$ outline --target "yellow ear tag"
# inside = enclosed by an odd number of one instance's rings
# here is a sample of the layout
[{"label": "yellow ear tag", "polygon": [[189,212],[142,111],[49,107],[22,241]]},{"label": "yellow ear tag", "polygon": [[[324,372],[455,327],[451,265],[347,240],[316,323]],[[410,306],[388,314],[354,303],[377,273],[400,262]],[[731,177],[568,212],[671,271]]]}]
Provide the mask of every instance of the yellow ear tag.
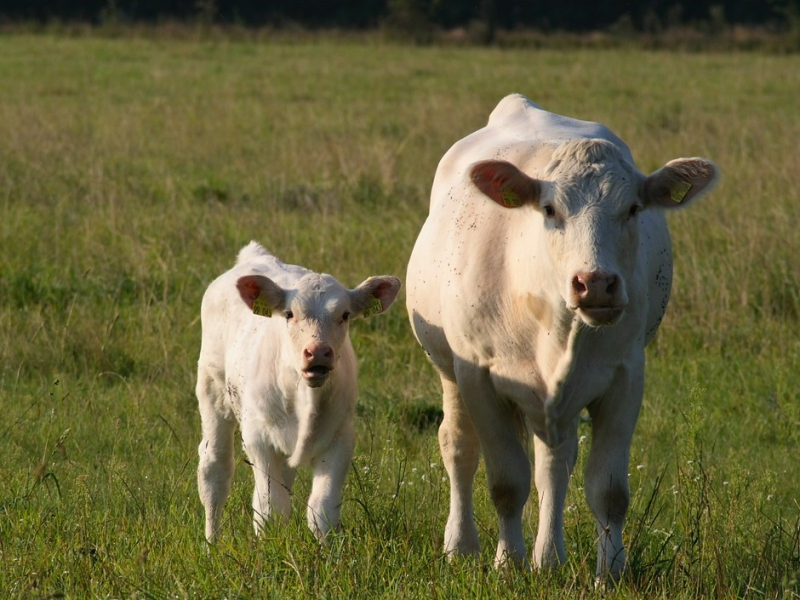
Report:
[{"label": "yellow ear tag", "polygon": [[252,309],[253,314],[260,316],[267,317],[271,317],[272,311],[269,305],[268,305],[260,296],[253,300]]},{"label": "yellow ear tag", "polygon": [[681,181],[676,183],[674,187],[670,191],[670,196],[673,201],[680,204],[684,199],[687,193],[688,193],[692,186],[689,182]]},{"label": "yellow ear tag", "polygon": [[373,299],[366,309],[364,310],[363,315],[365,318],[380,313],[383,309],[381,301],[377,298],[373,298]]},{"label": "yellow ear tag", "polygon": [[509,188],[504,188],[501,193],[501,196],[503,203],[506,207],[513,208],[519,207],[522,203],[518,194]]}]

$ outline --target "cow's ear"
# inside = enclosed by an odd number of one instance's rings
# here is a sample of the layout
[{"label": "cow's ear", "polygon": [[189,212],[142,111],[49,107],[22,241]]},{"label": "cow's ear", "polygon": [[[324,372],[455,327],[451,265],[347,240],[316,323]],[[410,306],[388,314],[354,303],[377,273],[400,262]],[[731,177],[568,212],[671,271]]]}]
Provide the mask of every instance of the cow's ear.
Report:
[{"label": "cow's ear", "polygon": [[241,298],[254,313],[261,316],[269,317],[275,312],[283,310],[286,299],[286,292],[269,278],[259,275],[249,275],[238,278],[236,285]]},{"label": "cow's ear", "polygon": [[374,276],[367,279],[352,291],[353,305],[353,316],[361,316],[368,317],[386,311],[394,302],[401,286],[400,280],[392,276]]},{"label": "cow's ear", "polygon": [[680,207],[690,204],[715,187],[719,179],[719,170],[713,162],[702,158],[682,158],[671,161],[645,179],[642,189],[642,198],[646,205],[668,209]]},{"label": "cow's ear", "polygon": [[538,206],[540,194],[540,182],[526,175],[509,162],[496,160],[489,160],[476,163],[470,169],[470,177],[475,186],[483,193],[499,205],[505,208],[516,208],[528,204]]}]

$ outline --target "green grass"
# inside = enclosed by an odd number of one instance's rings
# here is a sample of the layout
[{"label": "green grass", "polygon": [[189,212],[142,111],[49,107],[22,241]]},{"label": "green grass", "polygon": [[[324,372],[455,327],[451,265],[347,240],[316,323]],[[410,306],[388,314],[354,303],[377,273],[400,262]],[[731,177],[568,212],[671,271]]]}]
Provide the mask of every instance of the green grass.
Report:
[{"label": "green grass", "polygon": [[[520,91],[555,112],[604,122],[628,141],[643,172],[680,156],[703,155],[718,161],[724,176],[720,188],[696,207],[671,217],[677,269],[672,304],[656,344],[649,350],[646,400],[632,449],[631,486],[634,493],[626,534],[632,572],[611,598],[797,598],[800,591],[800,479],[797,475],[800,434],[800,207],[797,92],[800,87],[800,57],[751,54],[679,54],[626,51],[552,51],[406,47],[377,43],[312,40],[292,44],[263,41],[70,38],[43,36],[0,36],[0,448],[0,589],[7,598],[432,598],[593,597],[594,531],[577,468],[567,504],[568,565],[553,574],[497,573],[491,569],[496,519],[481,478],[476,493],[483,555],[449,564],[440,553],[449,495],[435,437],[438,381],[410,333],[402,300],[382,317],[353,324],[352,336],[361,365],[357,452],[345,492],[344,531],[326,547],[319,546],[303,524],[302,505],[310,483],[305,474],[297,481],[293,523],[256,539],[250,527],[251,477],[241,455],[220,543],[207,554],[195,478],[199,422],[192,388],[200,335],[199,301],[208,282],[230,266],[240,246],[256,238],[285,260],[332,273],[352,287],[371,274],[404,275],[407,258],[426,213],[429,188],[438,159],[453,142],[482,125],[499,98]],[[527,534],[535,534],[535,498],[528,509]]]}]

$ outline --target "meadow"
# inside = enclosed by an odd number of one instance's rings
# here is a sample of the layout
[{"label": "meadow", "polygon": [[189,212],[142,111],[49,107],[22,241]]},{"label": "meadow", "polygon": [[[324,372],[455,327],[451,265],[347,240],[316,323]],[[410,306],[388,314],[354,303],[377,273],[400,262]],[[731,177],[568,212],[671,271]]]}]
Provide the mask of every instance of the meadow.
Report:
[{"label": "meadow", "polygon": [[[92,36],[2,35],[0,50],[0,596],[20,599],[81,598],[592,598],[594,569],[594,523],[582,495],[582,449],[567,501],[567,565],[552,573],[496,572],[490,568],[496,540],[495,516],[480,473],[476,493],[483,554],[449,563],[440,552],[449,491],[436,443],[439,382],[410,332],[403,298],[384,316],[354,323],[350,332],[361,365],[357,449],[345,492],[343,531],[322,548],[305,527],[303,505],[310,483],[304,472],[295,486],[293,522],[255,537],[249,522],[252,478],[241,451],[220,543],[207,552],[195,477],[200,428],[193,388],[200,337],[199,303],[207,283],[231,266],[239,247],[256,238],[285,261],[330,273],[352,287],[373,273],[404,276],[408,255],[427,212],[429,189],[438,160],[453,142],[480,127],[503,95],[520,91],[553,112],[605,123],[629,143],[640,170],[650,173],[674,157],[703,155],[717,162],[724,176],[718,189],[691,209],[670,215],[676,270],[671,305],[656,342],[649,348],[646,399],[631,451],[632,504],[625,533],[631,571],[608,598],[800,598],[800,206],[799,55],[415,47],[361,40],[107,39]],[[536,494],[526,508],[528,539],[536,533]]]}]

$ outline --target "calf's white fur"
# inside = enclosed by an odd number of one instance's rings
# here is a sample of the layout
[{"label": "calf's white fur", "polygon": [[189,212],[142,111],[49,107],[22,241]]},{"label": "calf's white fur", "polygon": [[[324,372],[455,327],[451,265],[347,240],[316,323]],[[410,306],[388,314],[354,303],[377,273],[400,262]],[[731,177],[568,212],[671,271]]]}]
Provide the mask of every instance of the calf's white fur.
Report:
[{"label": "calf's white fur", "polygon": [[312,490],[307,505],[307,523],[320,539],[339,525],[342,490],[355,445],[354,414],[357,395],[357,365],[348,332],[350,320],[383,312],[393,303],[400,288],[399,279],[389,276],[371,277],[350,291],[329,275],[282,263],[254,241],[240,251],[235,266],[211,283],[202,299],[202,337],[196,390],[202,422],[203,438],[199,446],[198,490],[206,515],[205,535],[213,543],[220,529],[222,510],[229,493],[234,469],[234,434],[238,425],[254,475],[253,522],[257,534],[270,519],[287,520],[291,510],[291,491],[297,467],[308,466],[313,470]]}]

